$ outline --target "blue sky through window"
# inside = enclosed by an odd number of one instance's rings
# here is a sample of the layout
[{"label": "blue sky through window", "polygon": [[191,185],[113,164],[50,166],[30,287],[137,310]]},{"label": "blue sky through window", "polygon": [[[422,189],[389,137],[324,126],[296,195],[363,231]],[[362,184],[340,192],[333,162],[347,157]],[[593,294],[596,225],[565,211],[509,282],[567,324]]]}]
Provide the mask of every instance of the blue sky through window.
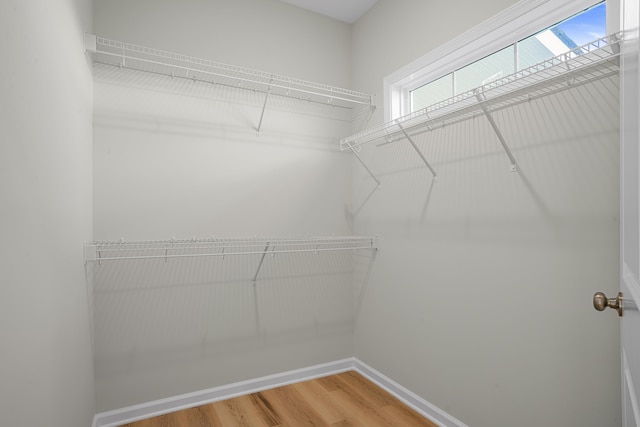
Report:
[{"label": "blue sky through window", "polygon": [[554,26],[553,29],[559,29],[564,33],[579,46],[583,45],[606,35],[606,8],[604,2],[584,12]]}]

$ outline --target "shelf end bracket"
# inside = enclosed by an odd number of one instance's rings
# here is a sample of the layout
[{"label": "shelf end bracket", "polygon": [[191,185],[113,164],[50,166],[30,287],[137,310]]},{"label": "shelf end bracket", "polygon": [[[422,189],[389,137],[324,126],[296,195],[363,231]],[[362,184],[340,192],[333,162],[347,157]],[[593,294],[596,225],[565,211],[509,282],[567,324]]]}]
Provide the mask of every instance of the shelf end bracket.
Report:
[{"label": "shelf end bracket", "polygon": [[257,269],[252,281],[252,284],[255,288],[257,279],[258,276],[264,261],[266,255],[270,246],[270,242],[267,242],[267,243],[262,254],[262,256],[257,268]]},{"label": "shelf end bracket", "polygon": [[369,106],[366,116],[362,124],[360,131],[364,131],[367,127],[369,122],[371,119],[376,108],[376,106],[372,103],[370,103]]},{"label": "shelf end bracket", "polygon": [[419,156],[423,162],[425,164],[432,174],[435,182],[439,180],[436,172],[419,149],[413,140],[410,136],[406,131],[399,121],[396,121],[396,124],[407,139]]},{"label": "shelf end bracket", "polygon": [[517,165],[516,161],[499,128],[493,118],[493,117],[486,107],[485,103],[486,99],[482,93],[476,90],[476,97],[482,110],[484,114],[498,138],[509,159],[511,163],[510,170],[512,172],[517,172]]},{"label": "shelf end bracket", "polygon": [[352,146],[348,141],[347,145],[352,152],[356,158],[368,173],[372,179],[376,182],[377,186],[377,188],[381,188],[381,183],[367,166],[358,153],[358,151],[359,147]]},{"label": "shelf end bracket", "polygon": [[258,125],[256,130],[258,137],[260,134],[261,128],[266,108],[267,104],[272,88],[271,84],[273,81],[273,79],[271,79],[269,86],[266,93],[261,113]]},{"label": "shelf end bracket", "polygon": [[93,34],[84,32],[84,49],[85,53],[91,52],[92,53],[96,53],[97,51],[97,36]]}]

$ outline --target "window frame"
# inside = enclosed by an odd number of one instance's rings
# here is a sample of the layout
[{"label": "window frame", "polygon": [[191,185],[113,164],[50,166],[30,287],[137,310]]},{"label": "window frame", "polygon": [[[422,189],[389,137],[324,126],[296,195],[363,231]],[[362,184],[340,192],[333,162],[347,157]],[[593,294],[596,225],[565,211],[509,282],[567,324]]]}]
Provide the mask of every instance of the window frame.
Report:
[{"label": "window frame", "polygon": [[[384,93],[384,121],[389,122],[410,113],[411,103],[411,91],[467,65],[485,57],[582,11],[600,2],[600,0],[522,0],[497,15],[455,38],[389,75],[383,79]],[[607,35],[620,30],[620,0],[606,0],[607,18]]]}]

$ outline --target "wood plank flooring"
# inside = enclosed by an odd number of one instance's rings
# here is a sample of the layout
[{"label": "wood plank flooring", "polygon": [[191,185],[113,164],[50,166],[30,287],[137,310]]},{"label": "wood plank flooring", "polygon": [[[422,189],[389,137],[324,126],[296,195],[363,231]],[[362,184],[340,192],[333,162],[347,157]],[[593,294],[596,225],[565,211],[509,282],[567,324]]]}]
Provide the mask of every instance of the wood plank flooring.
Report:
[{"label": "wood plank flooring", "polygon": [[121,427],[300,427],[304,426],[325,427],[377,427],[388,426],[417,427],[438,427],[382,389],[354,371],[344,373],[281,387],[172,413],[145,420],[127,424]]}]

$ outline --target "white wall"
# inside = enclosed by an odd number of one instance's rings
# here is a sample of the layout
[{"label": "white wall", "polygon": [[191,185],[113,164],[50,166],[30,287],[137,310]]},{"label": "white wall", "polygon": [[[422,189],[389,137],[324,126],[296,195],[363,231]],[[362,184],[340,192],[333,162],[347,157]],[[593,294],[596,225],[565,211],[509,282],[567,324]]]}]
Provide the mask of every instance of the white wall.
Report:
[{"label": "white wall", "polygon": [[351,27],[341,22],[291,6],[278,0],[248,0],[232,1],[218,0],[156,1],[96,0],[95,5],[96,33],[104,37],[157,48],[224,63],[241,66],[342,87],[350,87],[351,46],[349,42]]},{"label": "white wall", "polygon": [[2,197],[0,205],[0,338],[2,342],[0,356],[0,424],[8,426],[70,426],[85,427],[91,424],[95,408],[92,354],[88,312],[87,288],[82,261],[82,244],[91,238],[92,77],[90,64],[83,51],[83,31],[92,27],[92,2],[75,0],[57,1],[9,1],[0,3],[1,49],[4,58],[0,81],[0,193]]},{"label": "white wall", "polygon": [[337,150],[339,135],[347,135],[350,129],[349,116],[339,115],[330,107],[309,105],[305,102],[271,99],[265,112],[260,137],[256,133],[264,98],[263,94],[156,76],[101,66],[96,69],[95,112],[94,200],[95,216],[94,229],[96,239],[144,240],[197,237],[330,235],[350,233],[350,221],[346,207],[350,201],[350,157]]},{"label": "white wall", "polygon": [[[360,153],[382,182],[382,189],[372,193],[374,184],[363,169],[354,164],[354,232],[359,234],[380,233],[380,249],[356,325],[354,355],[469,425],[476,427],[538,426],[599,426],[620,424],[618,319],[592,310],[591,299],[596,290],[614,293],[618,285],[618,225],[618,78],[612,78],[495,113],[495,118],[519,163],[519,173],[509,173],[509,160],[484,117],[421,135],[415,140],[439,174],[440,182],[432,184],[431,175],[405,141],[376,148],[373,143]],[[358,90],[374,92],[382,99],[382,78],[510,5],[512,1],[470,2],[452,8],[450,3],[381,0],[353,28],[353,83]],[[372,125],[382,121],[382,112],[376,112]]]},{"label": "white wall", "polygon": [[[94,233],[97,240],[151,240],[216,237],[339,235],[351,234],[351,157],[338,151],[338,139],[351,131],[351,117],[330,106],[270,98],[260,136],[255,135],[264,98],[263,94],[100,66],[95,69],[94,152]],[[347,357],[353,355],[353,293],[350,283],[354,261],[351,253],[312,257],[280,256],[266,259],[256,289],[250,285],[260,257],[192,262],[102,264],[95,266],[96,374],[97,406],[101,411]],[[101,36],[328,84],[348,86],[350,75],[350,26],[276,1],[192,1],[185,2],[165,1],[96,1],[96,33]]]}]

